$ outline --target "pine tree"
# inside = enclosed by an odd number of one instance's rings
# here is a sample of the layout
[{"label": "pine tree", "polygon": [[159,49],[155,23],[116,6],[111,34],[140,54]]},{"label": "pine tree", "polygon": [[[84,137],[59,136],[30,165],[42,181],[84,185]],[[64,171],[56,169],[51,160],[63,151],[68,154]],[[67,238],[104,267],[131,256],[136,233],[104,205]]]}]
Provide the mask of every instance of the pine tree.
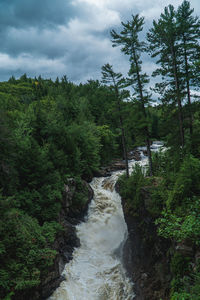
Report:
[{"label": "pine tree", "polygon": [[145,94],[145,86],[148,82],[148,78],[147,75],[142,73],[142,67],[141,54],[146,51],[146,46],[144,42],[139,40],[139,34],[143,29],[144,22],[144,18],[137,14],[134,16],[132,16],[132,19],[126,23],[122,22],[123,28],[119,35],[115,30],[111,30],[111,34],[113,45],[113,47],[122,46],[121,51],[128,55],[131,64],[129,72],[130,77],[127,81],[127,85],[132,85],[134,89],[135,93],[136,99],[140,101],[140,107],[143,114],[145,121],[144,129],[146,140],[147,150],[149,163],[150,177],[153,173],[152,168],[152,160],[151,156],[150,143],[149,132],[147,124],[146,125],[147,116],[145,108],[145,105],[148,98]]},{"label": "pine tree", "polygon": [[124,157],[126,164],[126,173],[127,179],[129,176],[128,160],[127,151],[126,140],[125,136],[125,132],[123,124],[123,120],[121,107],[122,95],[123,95],[120,91],[124,86],[124,80],[121,73],[115,73],[113,70],[112,66],[109,64],[105,64],[102,68],[102,82],[110,84],[111,89],[114,91],[117,103],[118,110],[119,114],[120,127],[121,129],[122,139],[123,151]]},{"label": "pine tree", "polygon": [[161,14],[160,18],[156,23],[155,19],[153,22],[153,26],[147,35],[147,38],[150,44],[149,49],[152,57],[160,56],[156,64],[160,64],[160,68],[157,69],[154,73],[154,75],[161,75],[164,80],[165,78],[165,82],[159,85],[158,83],[157,87],[161,88],[162,92],[168,90],[171,97],[173,95],[172,90],[176,91],[174,97],[175,97],[178,108],[179,129],[180,133],[180,143],[183,148],[184,144],[184,130],[183,123],[182,102],[183,82],[182,82],[180,66],[181,65],[179,48],[178,41],[178,34],[176,20],[176,13],[173,6],[170,5],[164,9],[164,13]]},{"label": "pine tree", "polygon": [[179,47],[181,51],[183,58],[183,71],[186,88],[187,93],[187,97],[189,116],[189,122],[190,134],[192,135],[193,130],[193,126],[191,104],[191,82],[194,77],[193,66],[194,63],[198,57],[199,44],[200,24],[199,18],[192,16],[194,9],[190,9],[190,1],[184,0],[182,4],[178,8],[176,17],[177,23],[179,43]]}]

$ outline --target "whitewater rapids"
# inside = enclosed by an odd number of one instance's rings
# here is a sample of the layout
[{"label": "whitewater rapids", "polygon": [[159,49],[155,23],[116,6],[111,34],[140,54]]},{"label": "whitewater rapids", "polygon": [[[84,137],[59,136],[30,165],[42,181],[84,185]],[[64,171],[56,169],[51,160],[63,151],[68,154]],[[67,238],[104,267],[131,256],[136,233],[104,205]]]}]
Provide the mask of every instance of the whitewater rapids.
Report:
[{"label": "whitewater rapids", "polygon": [[[60,286],[48,300],[134,300],[133,284],[127,275],[122,263],[122,253],[123,247],[128,235],[127,226],[125,222],[121,204],[121,199],[119,194],[115,191],[114,187],[118,177],[124,172],[119,171],[114,173],[109,177],[94,178],[90,185],[94,191],[94,197],[90,204],[87,219],[76,227],[77,235],[80,240],[81,246],[75,249],[73,254],[73,258],[65,267],[63,274],[65,279]],[[140,148],[142,159],[139,164],[145,166],[147,163],[147,159],[142,153]],[[136,162],[134,160],[128,163],[130,170]]]}]

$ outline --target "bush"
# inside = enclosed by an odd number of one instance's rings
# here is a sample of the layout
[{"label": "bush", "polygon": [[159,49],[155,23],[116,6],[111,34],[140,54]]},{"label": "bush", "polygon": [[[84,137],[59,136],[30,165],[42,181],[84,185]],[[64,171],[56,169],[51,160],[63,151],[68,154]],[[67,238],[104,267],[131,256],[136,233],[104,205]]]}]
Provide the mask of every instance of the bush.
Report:
[{"label": "bush", "polygon": [[60,230],[60,226],[56,222],[46,223],[42,226],[40,226],[37,220],[29,216],[21,210],[12,208],[12,203],[13,199],[9,199],[1,198],[0,203],[0,211],[1,217],[0,226],[1,230],[0,237],[1,242],[0,245],[0,298],[6,297],[11,292],[28,289],[40,285],[40,279],[46,272],[49,266],[53,264],[56,252],[49,247],[54,240],[56,233]]},{"label": "bush", "polygon": [[199,195],[200,193],[200,180],[199,182],[200,174],[200,160],[190,155],[191,156],[186,156],[186,157],[181,165],[180,170],[176,175],[176,179],[172,190],[169,195],[169,197],[167,201],[167,207],[170,209],[175,209],[184,204],[185,201],[188,201],[188,199],[192,199],[193,195]]},{"label": "bush", "polygon": [[143,197],[141,192],[141,188],[144,187],[144,186],[146,182],[144,174],[142,168],[137,164],[136,164],[130,177],[128,178],[127,179],[125,174],[120,177],[118,181],[118,182],[120,189],[120,193],[122,197],[122,198],[126,199],[126,202],[127,208],[131,209],[131,210],[133,214],[137,214],[137,211],[139,207],[143,204]]}]

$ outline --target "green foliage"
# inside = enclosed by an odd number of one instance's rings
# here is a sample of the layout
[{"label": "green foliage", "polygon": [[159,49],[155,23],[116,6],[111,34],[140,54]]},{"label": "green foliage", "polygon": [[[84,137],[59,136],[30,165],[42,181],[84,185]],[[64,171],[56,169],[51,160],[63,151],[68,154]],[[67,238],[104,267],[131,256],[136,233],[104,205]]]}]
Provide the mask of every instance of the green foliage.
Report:
[{"label": "green foliage", "polygon": [[[178,293],[176,291],[170,299],[171,300],[192,300],[191,296],[192,295],[185,292]],[[197,300],[197,298],[194,299]]]},{"label": "green foliage", "polygon": [[187,270],[188,272],[188,266],[189,258],[184,257],[184,256],[179,253],[175,253],[171,259],[170,268],[172,273],[175,274],[177,275],[175,276],[182,276],[184,275]]},{"label": "green foliage", "polygon": [[[197,85],[198,80],[198,76],[195,72],[195,66],[199,53],[199,42],[200,22],[198,17],[193,15],[195,9],[191,9],[189,1],[184,0],[177,10],[171,4],[165,8],[158,21],[153,20],[153,25],[147,36],[149,43],[149,51],[152,58],[157,57],[157,64],[160,66],[153,72],[153,76],[161,75],[162,79],[162,82],[156,83],[154,90],[159,93],[164,108],[163,113],[165,114],[166,126],[166,132],[168,140],[173,144],[185,146],[188,138],[192,144],[193,126],[193,117],[195,112],[193,100],[192,86]],[[186,135],[184,140],[184,134]]]},{"label": "green foliage", "polygon": [[[121,46],[121,50],[124,54],[129,56],[130,66],[128,74],[129,78],[125,79],[125,86],[130,86],[134,89],[133,97],[133,101],[137,104],[136,107],[138,106],[137,115],[140,115],[138,122],[140,128],[140,132],[147,145],[147,149],[149,166],[150,176],[153,174],[151,153],[149,135],[149,123],[146,106],[150,105],[150,96],[148,91],[146,87],[149,82],[149,78],[147,74],[142,72],[142,62],[141,57],[144,52],[146,52],[147,46],[145,42],[140,40],[140,33],[143,29],[144,21],[144,17],[140,17],[137,13],[136,15],[132,15],[131,20],[125,23],[123,22],[121,23],[123,28],[119,34],[115,30],[111,30],[111,35],[112,39],[113,47]],[[119,73],[115,75],[118,76],[119,86],[120,86],[122,80]],[[129,176],[127,167],[127,177]],[[105,75],[105,68],[104,73]]]},{"label": "green foliage", "polygon": [[14,292],[12,292],[7,295],[6,296],[3,300],[11,300],[11,298],[14,294]]},{"label": "green foliage", "polygon": [[118,147],[116,139],[117,138],[117,134],[113,133],[110,129],[108,125],[102,125],[104,126],[99,126],[97,127],[98,133],[99,139],[100,137],[100,142],[101,146],[100,150],[101,164],[104,165],[105,165],[113,159],[117,154],[117,147]]},{"label": "green foliage", "polygon": [[193,198],[193,203],[191,204],[185,203],[184,207],[179,208],[179,213],[173,213],[169,210],[163,211],[162,216],[157,220],[157,224],[159,224],[159,231],[158,231],[160,235],[166,238],[170,238],[179,242],[181,242],[185,240],[189,240],[195,244],[199,245],[200,231],[200,216],[199,218],[200,208],[199,210],[200,199],[196,198]]},{"label": "green foliage", "polygon": [[29,216],[21,210],[13,208],[12,207],[14,199],[2,197],[0,201],[0,211],[1,217],[0,226],[1,230],[0,234],[1,238],[0,249],[0,283],[1,289],[0,296],[3,297],[11,291],[15,291],[27,289],[39,285],[41,276],[43,276],[46,272],[48,267],[53,264],[56,253],[48,247],[54,241],[56,233],[60,230],[60,225],[54,222],[49,223],[45,222],[43,226],[39,225],[37,220]]},{"label": "green foliage", "polygon": [[0,203],[0,212],[1,216],[0,227],[0,298],[11,299],[16,291],[24,292],[38,286],[53,262],[56,254],[51,248],[60,226],[57,222],[61,205],[63,186],[67,178],[76,178],[76,189],[71,206],[72,211],[81,211],[88,199],[88,192],[80,178],[91,179],[94,172],[98,170],[100,165],[109,163],[114,157],[120,153],[118,122],[114,104],[115,100],[114,93],[107,87],[102,85],[97,81],[90,81],[86,84],[77,86],[69,82],[65,76],[59,81],[44,80],[40,77],[33,80],[24,74],[20,79],[11,78],[8,82],[0,83],[0,188],[2,192]]},{"label": "green foliage", "polygon": [[165,194],[163,190],[164,183],[163,182],[159,177],[154,177],[153,180],[149,180],[149,185],[148,189],[149,193],[149,203],[147,209],[148,211],[154,218],[160,216],[161,213],[165,202]]},{"label": "green foliage", "polygon": [[[127,148],[145,143],[149,137],[164,139],[169,150],[163,153],[153,155],[153,165],[154,179],[146,178],[141,168],[136,165],[131,176],[127,181],[123,175],[119,180],[122,197],[127,199],[126,208],[135,216],[143,205],[153,218],[157,218],[158,233],[164,238],[171,239],[173,243],[190,241],[194,247],[199,247],[200,233],[200,181],[200,106],[198,102],[189,103],[189,94],[191,84],[197,87],[199,83],[199,47],[198,43],[199,33],[199,19],[192,16],[193,12],[188,1],[184,0],[176,12],[172,5],[165,9],[158,22],[154,21],[153,26],[148,36],[152,57],[158,57],[160,68],[153,74],[162,76],[165,81],[156,85],[155,90],[161,94],[162,105],[150,107],[150,95],[145,88],[150,79],[142,70],[141,54],[146,51],[146,44],[139,38],[145,20],[137,15],[126,23],[122,23],[123,30],[118,35],[113,29],[111,33],[113,40],[113,46],[122,45],[122,50],[130,59],[129,77],[125,84],[134,86],[132,101],[122,101],[127,92],[119,93],[120,110],[116,103],[116,87],[123,88],[125,82],[119,73],[112,74],[109,64],[103,70],[111,75],[104,78],[110,86],[103,85],[97,80],[91,80],[84,84],[76,85],[68,81],[66,76],[55,81],[39,78],[31,79],[25,74],[18,79],[11,77],[8,82],[0,82],[0,188],[2,192],[0,203],[0,298],[9,299],[14,298],[15,291],[25,291],[39,285],[41,279],[46,273],[56,254],[51,248],[57,232],[61,230],[57,221],[61,203],[63,186],[67,178],[75,177],[77,188],[72,205],[75,210],[80,210],[87,200],[87,193],[80,178],[91,179],[98,166],[107,164],[116,156],[122,154],[120,126],[125,128]],[[200,292],[199,269],[191,271],[188,267],[188,260],[175,254],[170,262],[173,275],[171,299],[198,299]],[[185,131],[185,146],[180,148],[179,123],[182,111],[183,122],[182,126]],[[113,75],[116,75],[117,82],[113,82]],[[123,126],[119,119],[122,115]],[[149,198],[145,199],[144,191]],[[193,130],[191,134],[191,119]]]},{"label": "green foliage", "polygon": [[170,300],[194,299],[195,300],[199,299],[200,289],[199,264],[189,251],[188,256],[179,250],[175,248],[177,244],[181,246],[190,245],[194,251],[199,249],[200,233],[200,188],[199,184],[200,172],[200,158],[180,150],[177,154],[176,146],[168,149],[164,152],[153,153],[153,166],[155,177],[151,179],[143,177],[141,177],[141,171],[136,174],[136,178],[131,177],[127,180],[123,177],[119,179],[120,189],[122,196],[126,201],[125,206],[129,213],[137,216],[137,212],[144,208],[144,189],[148,194],[148,198],[145,198],[145,208],[154,220],[158,230],[158,234],[163,238],[171,240],[171,247],[168,253],[168,258],[170,262],[171,283],[170,288]]},{"label": "green foliage", "polygon": [[197,271],[195,271],[192,275],[190,272],[190,276],[185,276],[182,278],[180,277],[175,280],[173,280],[172,284],[172,288],[170,300],[177,300],[186,299],[193,300],[197,300],[199,299],[200,291],[200,273]]},{"label": "green foliage", "polygon": [[176,178],[174,186],[172,190],[169,194],[169,197],[167,201],[167,207],[170,209],[177,207],[183,203],[184,201],[186,202],[190,200],[188,199],[192,199],[193,195],[199,194],[200,190],[200,185],[199,181],[200,173],[200,163],[199,159],[195,158],[192,156],[186,156],[183,162],[180,167],[180,170],[176,176]]},{"label": "green foliage", "polygon": [[125,175],[123,175],[119,178],[118,182],[120,189],[120,193],[122,197],[122,198],[126,199],[127,207],[128,210],[131,210],[132,214],[136,214],[137,216],[137,211],[142,204],[143,206],[143,196],[141,192],[141,188],[144,187],[144,186],[146,182],[143,170],[142,169],[137,163],[134,168],[132,173],[128,179],[126,179]]},{"label": "green foliage", "polygon": [[[172,148],[164,153],[156,154],[153,159],[155,172],[158,176],[162,176],[162,180],[158,186],[157,191],[162,190],[162,200],[164,204],[164,208],[156,223],[158,226],[158,234],[163,237],[172,241],[172,243],[188,243],[195,248],[195,247],[199,248],[200,232],[200,200],[199,196],[200,192],[199,188],[200,164],[199,158],[186,154],[180,161],[180,157],[177,153],[173,154]],[[191,257],[183,257],[180,253],[173,250],[170,265],[172,275],[171,288],[171,299],[193,299],[195,300],[199,298],[200,285],[199,274],[199,269],[198,264],[193,270],[191,267],[193,262]],[[179,158],[178,164],[177,162],[177,158]]]},{"label": "green foliage", "polygon": [[172,161],[169,160],[170,150],[165,153],[157,153],[153,158],[153,163],[154,171],[157,175],[162,177],[157,189],[153,192],[152,197],[156,194],[161,196],[162,200],[166,207],[163,211],[160,218],[156,222],[159,226],[159,234],[164,237],[180,242],[188,239],[198,244],[198,240],[200,235],[199,202],[199,194],[200,188],[199,184],[200,168],[200,160],[190,155],[186,155],[182,163],[181,163],[174,168],[174,162],[177,156],[171,157]]}]

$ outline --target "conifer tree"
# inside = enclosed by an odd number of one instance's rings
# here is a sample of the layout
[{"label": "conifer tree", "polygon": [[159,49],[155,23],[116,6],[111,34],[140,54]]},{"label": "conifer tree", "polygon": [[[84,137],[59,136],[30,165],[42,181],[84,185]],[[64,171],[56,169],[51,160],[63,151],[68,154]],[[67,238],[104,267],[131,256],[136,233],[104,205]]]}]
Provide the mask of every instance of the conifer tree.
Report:
[{"label": "conifer tree", "polygon": [[197,60],[198,56],[199,45],[200,23],[199,18],[193,16],[194,9],[190,9],[190,2],[186,0],[181,4],[178,8],[176,17],[177,23],[179,43],[179,49],[181,49],[183,64],[183,74],[185,82],[186,88],[189,116],[189,121],[190,135],[193,131],[192,117],[191,102],[191,83],[194,77],[193,66],[194,62]]},{"label": "conifer tree", "polygon": [[173,90],[175,91],[174,97],[178,106],[179,132],[180,130],[180,143],[183,148],[184,144],[184,130],[183,123],[182,102],[183,82],[181,78],[181,74],[180,67],[181,65],[179,48],[178,41],[178,33],[176,21],[176,13],[174,7],[170,5],[164,9],[164,13],[161,14],[160,18],[156,23],[155,19],[153,22],[153,26],[147,35],[147,38],[150,44],[149,49],[152,57],[160,56],[156,63],[161,65],[154,73],[154,75],[161,75],[164,80],[165,78],[165,84],[158,84],[157,87],[161,87],[162,91],[168,89],[168,91],[171,95]]},{"label": "conifer tree", "polygon": [[137,14],[134,16],[132,16],[132,19],[126,23],[122,22],[123,28],[119,35],[115,30],[111,30],[112,43],[113,41],[113,47],[122,46],[121,51],[129,56],[130,63],[130,67],[129,74],[130,78],[127,81],[127,85],[131,85],[134,89],[136,99],[140,101],[140,106],[143,116],[145,120],[144,129],[146,139],[147,151],[149,163],[150,177],[153,173],[152,168],[152,160],[151,156],[150,143],[149,132],[147,123],[147,116],[145,107],[148,97],[145,90],[145,86],[148,82],[148,78],[146,74],[142,73],[142,67],[141,54],[146,51],[146,46],[144,42],[139,40],[139,34],[143,29],[144,22],[144,18]]},{"label": "conifer tree", "polygon": [[112,66],[109,64],[105,64],[102,68],[102,82],[110,84],[111,89],[114,91],[117,103],[118,110],[119,114],[120,127],[122,136],[122,142],[124,158],[126,163],[126,173],[127,179],[129,176],[128,160],[127,151],[126,140],[125,136],[125,132],[123,124],[122,110],[121,109],[122,93],[120,93],[120,90],[123,89],[124,85],[124,80],[121,73],[115,73],[113,70]]}]

